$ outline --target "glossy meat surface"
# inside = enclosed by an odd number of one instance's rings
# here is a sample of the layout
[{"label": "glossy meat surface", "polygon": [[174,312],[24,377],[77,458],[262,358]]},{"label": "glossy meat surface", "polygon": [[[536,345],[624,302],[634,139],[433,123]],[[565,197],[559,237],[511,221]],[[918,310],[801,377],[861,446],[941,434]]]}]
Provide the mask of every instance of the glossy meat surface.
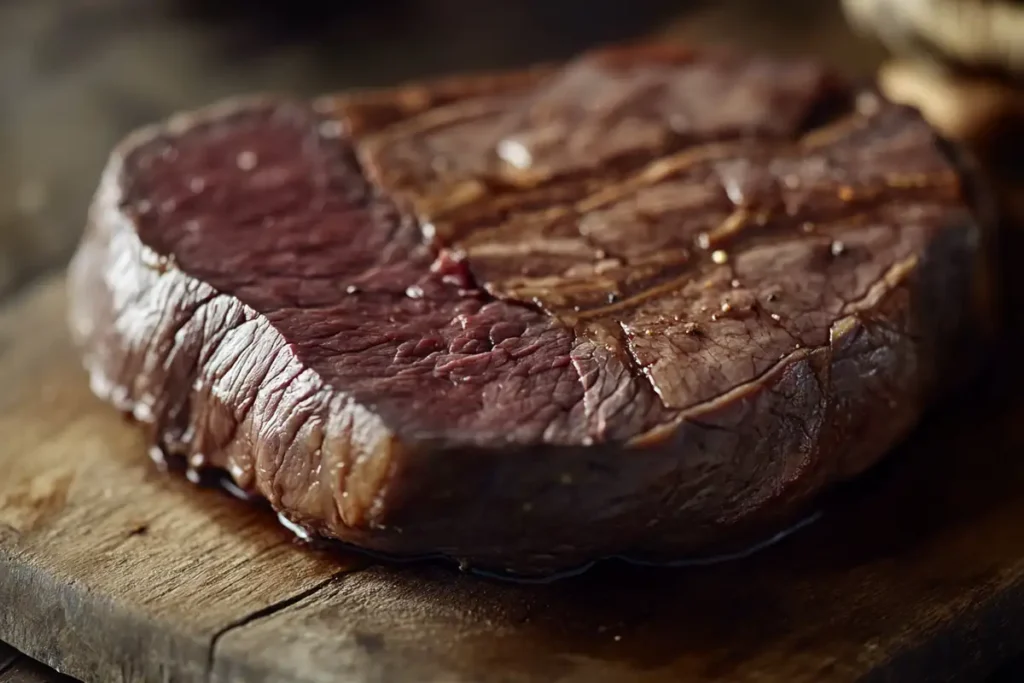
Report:
[{"label": "glossy meat surface", "polygon": [[115,153],[97,197],[87,235],[72,267],[72,325],[97,392],[148,425],[156,450],[185,458],[193,469],[218,468],[309,532],[400,555],[441,552],[483,567],[530,573],[555,570],[613,553],[672,558],[787,523],[822,490],[869,467],[915,423],[946,377],[965,362],[973,324],[985,315],[979,297],[979,228],[965,197],[960,173],[918,114],[849,88],[815,64],[655,47],[605,50],[552,69],[459,79],[305,102],[274,100],[229,103],[133,136]]}]

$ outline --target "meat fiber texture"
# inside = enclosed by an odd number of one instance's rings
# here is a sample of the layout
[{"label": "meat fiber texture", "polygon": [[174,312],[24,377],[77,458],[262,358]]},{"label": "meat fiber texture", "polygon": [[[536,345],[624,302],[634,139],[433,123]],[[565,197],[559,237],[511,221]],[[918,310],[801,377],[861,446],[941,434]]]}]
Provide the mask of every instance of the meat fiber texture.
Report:
[{"label": "meat fiber texture", "polygon": [[615,554],[660,561],[734,548],[800,519],[823,491],[868,469],[911,429],[949,380],[968,366],[987,315],[981,229],[959,167],[917,113],[855,88],[813,63],[655,46],[605,49],[556,67],[467,77],[306,101],[269,98],[227,102],[134,134],[114,151],[69,275],[71,323],[95,392],[146,427],[156,457],[185,461],[191,473],[222,470],[241,491],[267,500],[288,524],[308,534],[397,555],[441,554],[478,568],[532,576]]}]

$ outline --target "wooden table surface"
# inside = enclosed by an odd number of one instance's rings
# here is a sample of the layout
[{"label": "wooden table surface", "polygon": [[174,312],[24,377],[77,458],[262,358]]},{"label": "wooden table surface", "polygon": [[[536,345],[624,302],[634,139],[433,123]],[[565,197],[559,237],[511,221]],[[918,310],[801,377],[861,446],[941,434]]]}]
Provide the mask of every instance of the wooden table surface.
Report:
[{"label": "wooden table surface", "polygon": [[[471,69],[505,67],[568,56],[594,43],[652,34],[666,35],[675,40],[734,43],[777,51],[814,53],[856,75],[870,75],[882,56],[877,48],[856,38],[845,28],[834,3],[814,0],[767,3],[760,0],[723,0],[705,3],[664,0],[596,1],[454,0],[378,0],[362,4],[292,0],[299,17],[286,22],[244,2],[97,0],[0,0],[0,296],[12,296],[48,271],[61,267],[75,246],[88,201],[109,148],[127,131],[175,111],[238,92],[269,90],[309,94],[355,86],[385,84],[425,75]],[[68,680],[0,644],[0,683]],[[0,607],[0,621],[13,618]],[[1005,680],[1024,680],[1011,671]]]}]

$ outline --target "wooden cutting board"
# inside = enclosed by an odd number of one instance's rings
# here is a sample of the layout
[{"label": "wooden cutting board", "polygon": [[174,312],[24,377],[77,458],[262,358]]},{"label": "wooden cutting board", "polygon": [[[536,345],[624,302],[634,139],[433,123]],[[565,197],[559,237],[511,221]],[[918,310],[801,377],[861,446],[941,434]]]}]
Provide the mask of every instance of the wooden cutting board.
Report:
[{"label": "wooden cutting board", "polygon": [[545,585],[511,585],[480,579],[442,565],[373,566],[350,557],[315,552],[294,543],[268,512],[155,472],[137,430],[92,397],[65,332],[63,281],[56,278],[36,287],[0,312],[0,637],[32,657],[91,683],[134,681],[297,683],[415,681],[498,683],[508,681],[801,683],[978,680],[1004,658],[1024,648],[1024,434],[1024,404],[1008,371],[946,407],[885,467],[826,506],[820,520],[787,540],[748,559],[708,568],[654,569],[607,563],[581,576]]}]

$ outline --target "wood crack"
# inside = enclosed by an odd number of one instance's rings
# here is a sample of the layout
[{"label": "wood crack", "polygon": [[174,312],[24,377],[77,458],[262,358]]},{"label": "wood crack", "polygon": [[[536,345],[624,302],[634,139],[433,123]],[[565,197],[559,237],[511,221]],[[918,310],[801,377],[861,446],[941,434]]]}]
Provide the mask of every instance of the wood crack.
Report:
[{"label": "wood crack", "polygon": [[621,332],[621,345],[627,361],[626,365],[633,377],[649,387],[663,409],[667,411],[672,411],[673,409],[665,403],[665,399],[655,381],[653,377],[648,373],[638,357],[635,348],[630,342],[629,332],[624,323],[620,321],[617,326]]},{"label": "wood crack", "polygon": [[5,654],[3,650],[8,649],[0,643],[0,648],[4,648],[0,652],[0,676],[2,676],[13,668],[23,656],[18,651],[11,650]]},{"label": "wood crack", "polygon": [[9,672],[13,671],[21,659],[21,657],[17,657],[13,659],[0,667],[0,677],[5,677]]},{"label": "wood crack", "polygon": [[212,680],[217,648],[222,638],[230,632],[279,613],[317,594],[349,572],[349,570],[342,570],[321,581],[309,588],[244,616],[231,622],[214,633],[210,640],[204,680],[208,682]]}]

